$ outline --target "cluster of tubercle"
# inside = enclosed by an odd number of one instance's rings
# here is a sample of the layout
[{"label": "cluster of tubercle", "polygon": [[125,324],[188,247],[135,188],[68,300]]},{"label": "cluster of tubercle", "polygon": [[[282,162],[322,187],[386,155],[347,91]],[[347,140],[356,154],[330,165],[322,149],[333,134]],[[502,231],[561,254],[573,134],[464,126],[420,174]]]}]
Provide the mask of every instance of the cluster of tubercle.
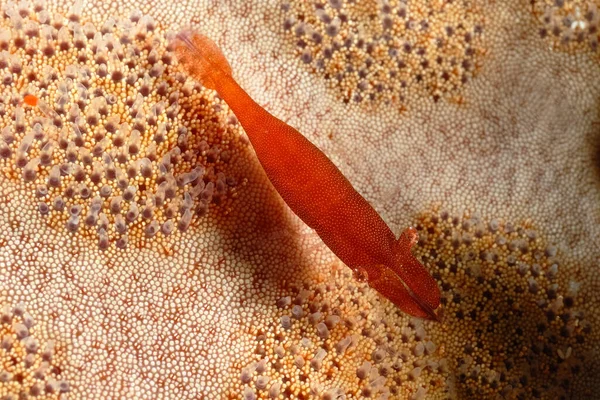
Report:
[{"label": "cluster of tubercle", "polygon": [[597,53],[600,39],[600,14],[598,8],[599,4],[595,2],[586,0],[567,1],[561,0],[537,0],[532,2],[531,11],[542,25],[539,29],[539,36],[551,42],[556,50],[579,51],[589,51]]},{"label": "cluster of tubercle", "polygon": [[[237,183],[235,177],[225,175],[224,166],[231,158],[227,133],[228,125],[214,123],[226,117],[218,102],[203,96],[201,87],[177,71],[168,44],[169,34],[155,34],[156,24],[153,18],[136,10],[127,18],[109,19],[100,26],[80,20],[82,2],[76,2],[66,17],[48,12],[43,1],[14,3],[9,1],[2,6],[2,17],[9,23],[0,32],[0,172],[12,179],[19,179],[31,187],[33,196],[37,198],[39,212],[52,224],[87,237],[96,237],[99,249],[111,247],[126,248],[132,240],[136,242],[188,229],[195,219],[206,215],[210,203],[222,203]],[[193,117],[183,117],[193,109]]]},{"label": "cluster of tubercle", "polygon": [[572,280],[564,271],[573,271],[573,265],[563,264],[556,245],[546,243],[528,223],[515,224],[495,219],[487,221],[472,214],[457,216],[436,209],[419,218],[418,229],[422,237],[415,251],[430,267],[443,289],[444,324],[431,323],[402,314],[397,309],[386,308],[382,311],[366,285],[356,282],[344,267],[334,266],[331,278],[317,284],[291,285],[287,295],[275,301],[280,314],[267,329],[257,329],[255,347],[251,361],[241,366],[235,388],[246,399],[273,399],[294,394],[308,398],[384,399],[509,398],[567,399],[574,386],[586,386],[584,366],[589,360],[589,350],[597,336],[582,308],[586,300],[581,283]]},{"label": "cluster of tubercle", "polygon": [[[369,288],[365,285],[352,283],[352,276],[338,266],[333,272],[335,278],[316,286],[315,291],[301,286],[293,289],[294,296],[285,296],[277,300],[276,304],[283,314],[270,332],[257,331],[255,353],[260,359],[242,367],[240,378],[244,399],[289,397],[296,392],[319,399],[331,400],[343,397],[351,399],[370,398],[381,400],[392,399],[404,394],[398,386],[401,375],[408,377],[403,385],[413,391],[411,398],[416,400],[425,398],[427,391],[420,382],[428,376],[435,385],[440,385],[438,374],[448,372],[448,360],[438,354],[436,347],[427,331],[427,325],[422,319],[411,318],[395,336],[402,337],[404,345],[400,349],[389,341],[390,333],[386,334],[382,329],[395,328],[387,322],[378,321],[365,310],[357,314],[356,309],[366,305]],[[328,294],[346,286],[345,295],[335,298]],[[332,371],[336,371],[337,379],[331,379]],[[286,375],[291,379],[282,379]]]},{"label": "cluster of tubercle", "polygon": [[46,399],[55,399],[71,390],[68,382],[59,378],[61,368],[56,364],[55,349],[56,343],[52,341],[43,344],[34,336],[35,326],[35,320],[25,309],[24,304],[20,303],[15,306],[5,304],[0,310],[0,397],[7,400],[26,399],[32,397]]},{"label": "cluster of tubercle", "polygon": [[329,0],[325,1],[283,2],[283,28],[287,38],[295,43],[296,54],[302,62],[311,67],[311,71],[325,80],[336,90],[345,102],[367,103],[376,102],[395,102],[404,107],[414,96],[421,95],[435,100],[454,95],[476,74],[484,54],[484,28],[485,20],[479,4],[464,1],[438,2],[414,0],[384,0],[376,2],[362,2],[354,0]]}]

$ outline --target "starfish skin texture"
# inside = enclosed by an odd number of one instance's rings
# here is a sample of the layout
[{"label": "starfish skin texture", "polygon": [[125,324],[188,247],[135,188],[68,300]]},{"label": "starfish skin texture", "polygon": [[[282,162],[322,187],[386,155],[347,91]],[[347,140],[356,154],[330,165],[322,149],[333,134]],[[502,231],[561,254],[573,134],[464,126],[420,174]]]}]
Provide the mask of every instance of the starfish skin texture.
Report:
[{"label": "starfish skin texture", "polygon": [[[66,51],[55,37],[55,55],[29,56],[15,44],[14,20],[3,14],[0,26],[11,32],[7,53],[21,56],[22,73],[11,71],[11,85],[2,81],[0,132],[12,155],[0,161],[0,249],[1,348],[0,395],[71,399],[130,398],[134,399],[381,398],[443,399],[448,398],[593,398],[600,384],[599,343],[600,175],[598,119],[600,70],[594,32],[577,41],[578,34],[596,22],[597,10],[592,2],[454,2],[450,5],[424,2],[331,1],[313,2],[242,1],[152,2],[140,1],[75,3],[46,0],[44,7],[54,22],[56,11],[72,22],[93,24],[99,32],[108,18],[136,20],[151,15],[154,28],[125,44],[121,61],[91,50],[92,38],[79,50],[70,24]],[[355,277],[285,205],[265,176],[243,131],[223,101],[211,91],[189,82],[169,53],[169,38],[189,25],[214,40],[224,52],[240,85],[264,108],[305,135],[329,157],[397,235],[407,226],[415,226],[421,239],[413,251],[441,286],[444,319],[440,323],[408,317]],[[128,135],[144,117],[139,154],[158,153],[150,176],[133,175],[123,187],[110,180],[89,185],[90,197],[63,195],[78,166],[62,178],[58,187],[47,184],[50,197],[60,192],[67,205],[61,212],[39,192],[54,164],[18,166],[19,148],[38,121],[56,139],[55,160],[68,158],[69,149],[93,148],[96,139],[60,148],[60,131],[44,104],[58,109],[60,85],[52,80],[44,89],[45,63],[53,65],[59,82],[69,76],[67,65],[76,63],[78,52],[87,51],[90,87],[71,86],[64,113],[55,111],[70,130],[69,111],[83,91],[89,94],[80,106],[81,127],[95,125],[94,87],[117,97],[107,116],[100,112],[99,127],[114,113],[129,124]],[[139,208],[140,216],[123,216],[128,228],[128,242],[119,242],[116,191],[124,198],[131,185]],[[179,174],[192,173],[148,220],[142,218],[145,201],[171,188],[160,163],[178,180]],[[83,222],[96,195],[101,196],[109,228],[89,229]],[[135,135],[124,137],[131,155],[121,166],[124,174],[131,160],[141,170]],[[42,156],[44,137],[26,150],[26,162]],[[160,123],[168,124],[166,139],[148,151]],[[188,144],[178,153],[168,153],[179,144],[179,126],[186,126]],[[156,124],[149,122],[153,104],[166,102]],[[92,179],[94,163],[85,164],[81,151],[77,156],[87,179]],[[186,224],[184,192],[192,193],[191,221]],[[152,49],[139,44],[152,39],[160,61],[147,63]],[[28,92],[40,97],[38,106],[17,103]],[[69,216],[73,205],[82,207],[79,225]],[[151,90],[136,103],[136,92],[143,92],[145,73]],[[324,49],[338,40],[340,45],[329,60]],[[11,57],[0,73],[2,80],[16,63]],[[114,23],[115,38],[127,29],[127,24]],[[42,39],[28,36],[26,42],[43,49]],[[17,108],[25,114],[23,133],[18,127]],[[407,66],[400,66],[391,48],[395,46]],[[102,198],[102,182],[116,193]],[[40,2],[14,4],[32,10]],[[115,161],[122,155],[112,137]],[[125,82],[131,71],[138,75],[131,85]],[[11,144],[6,138],[6,126],[15,134]],[[179,205],[172,219],[167,204]],[[142,50],[137,55],[126,52],[138,44]],[[147,230],[150,221],[156,221],[157,232]],[[404,23],[413,16],[414,30]],[[429,14],[426,30],[419,24]],[[113,71],[126,71],[121,80]],[[348,48],[342,41],[354,37]]]}]

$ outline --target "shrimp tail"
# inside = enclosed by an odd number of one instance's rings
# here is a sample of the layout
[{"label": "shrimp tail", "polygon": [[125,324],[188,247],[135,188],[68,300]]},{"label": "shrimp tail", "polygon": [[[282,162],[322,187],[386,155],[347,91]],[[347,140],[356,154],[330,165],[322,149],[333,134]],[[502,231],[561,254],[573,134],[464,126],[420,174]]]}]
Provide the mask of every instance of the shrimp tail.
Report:
[{"label": "shrimp tail", "polygon": [[174,42],[174,46],[176,54],[180,63],[187,72],[201,83],[204,87],[215,90],[220,79],[228,78],[232,76],[232,70],[227,60],[217,45],[212,40],[205,36],[196,32],[189,30],[185,30],[176,35]]},{"label": "shrimp tail", "polygon": [[376,279],[369,279],[367,284],[374,289],[390,301],[401,310],[406,313],[417,317],[424,318],[436,321],[441,321],[440,313],[436,313],[436,310],[426,303],[417,295],[389,268],[383,267],[379,272]]},{"label": "shrimp tail", "polygon": [[414,228],[409,227],[400,235],[399,239],[395,242],[392,250],[396,259],[396,264],[392,265],[391,269],[402,281],[415,301],[425,310],[430,318],[434,319],[434,311],[440,306],[440,290],[435,280],[411,252],[411,248],[418,242],[418,233]]}]

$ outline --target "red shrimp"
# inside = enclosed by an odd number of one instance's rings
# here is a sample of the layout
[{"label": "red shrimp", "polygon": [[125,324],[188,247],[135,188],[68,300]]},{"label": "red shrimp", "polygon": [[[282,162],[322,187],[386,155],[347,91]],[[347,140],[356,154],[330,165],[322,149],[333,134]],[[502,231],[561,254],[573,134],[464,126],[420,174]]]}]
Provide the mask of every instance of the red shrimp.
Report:
[{"label": "red shrimp", "polygon": [[393,233],[377,212],[356,190],[329,158],[298,131],[272,115],[254,101],[234,80],[231,67],[217,45],[207,37],[193,31],[183,31],[176,38],[174,44],[179,63],[187,73],[199,81],[207,88],[216,90],[235,114],[247,134],[259,160],[273,186],[294,213],[316,232],[333,253],[359,276],[364,278],[370,286],[392,302],[404,312],[417,317],[439,320],[436,310],[440,304],[440,291],[437,283],[410,251],[419,238],[414,228],[407,228],[397,240]]}]

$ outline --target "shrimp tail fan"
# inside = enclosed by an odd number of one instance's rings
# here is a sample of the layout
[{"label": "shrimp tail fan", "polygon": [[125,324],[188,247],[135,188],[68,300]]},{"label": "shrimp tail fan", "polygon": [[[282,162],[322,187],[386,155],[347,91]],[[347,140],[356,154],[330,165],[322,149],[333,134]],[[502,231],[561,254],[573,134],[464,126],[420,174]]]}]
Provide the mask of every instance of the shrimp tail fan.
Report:
[{"label": "shrimp tail fan", "polygon": [[418,239],[417,231],[414,228],[410,227],[403,232],[395,243],[393,251],[396,255],[396,264],[392,265],[392,270],[397,274],[409,290],[413,298],[429,316],[432,319],[436,319],[434,311],[440,306],[440,290],[435,280],[411,252],[412,247],[417,243]]}]

